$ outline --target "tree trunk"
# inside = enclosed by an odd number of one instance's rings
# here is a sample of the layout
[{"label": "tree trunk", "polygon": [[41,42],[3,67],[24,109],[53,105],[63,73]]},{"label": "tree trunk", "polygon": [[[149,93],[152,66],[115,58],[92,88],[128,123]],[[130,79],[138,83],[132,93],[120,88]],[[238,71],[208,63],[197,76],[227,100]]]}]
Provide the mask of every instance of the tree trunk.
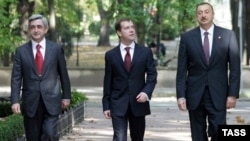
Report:
[{"label": "tree trunk", "polygon": [[8,67],[10,64],[10,60],[9,55],[10,51],[6,49],[5,50],[3,56],[2,55],[3,65],[4,67]]},{"label": "tree trunk", "polygon": [[246,16],[245,25],[245,30],[242,31],[245,31],[246,43],[246,48],[245,46],[246,52],[246,65],[249,65],[250,53],[250,1],[248,0],[246,0],[244,4],[245,8],[244,6],[245,12],[245,18]]},{"label": "tree trunk", "polygon": [[54,4],[54,0],[48,0],[49,12],[50,12],[49,23],[49,39],[56,42],[56,33],[55,35],[56,31],[55,33],[56,24],[55,11]]},{"label": "tree trunk", "polygon": [[110,38],[109,40],[110,33],[111,27],[110,29],[109,20],[107,19],[101,19],[101,26],[100,31],[99,38],[97,46],[110,46]]},{"label": "tree trunk", "polygon": [[33,12],[35,7],[35,3],[34,1],[30,2],[28,1],[30,0],[19,0],[19,2],[17,6],[17,10],[18,12],[21,16],[19,18],[19,26],[20,24],[19,30],[20,34],[24,39],[28,39],[28,19]]},{"label": "tree trunk", "polygon": [[110,29],[110,20],[112,17],[114,3],[108,8],[110,9],[105,11],[103,7],[104,7],[102,2],[104,1],[100,0],[96,0],[97,5],[99,14],[100,15],[101,23],[99,38],[97,46],[110,46],[110,39],[109,39],[111,27]]},{"label": "tree trunk", "polygon": [[146,28],[146,24],[144,22],[140,22],[138,23],[134,23],[136,24],[137,34],[137,40],[138,44],[144,45],[145,43]]}]

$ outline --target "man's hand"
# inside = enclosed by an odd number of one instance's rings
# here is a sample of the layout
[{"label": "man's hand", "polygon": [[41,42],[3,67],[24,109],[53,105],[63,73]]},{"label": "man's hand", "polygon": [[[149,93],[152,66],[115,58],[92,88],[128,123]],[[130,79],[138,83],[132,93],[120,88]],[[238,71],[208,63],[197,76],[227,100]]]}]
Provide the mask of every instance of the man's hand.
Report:
[{"label": "man's hand", "polygon": [[235,108],[237,99],[235,98],[237,97],[232,96],[228,96],[227,99],[226,108],[228,109]]},{"label": "man's hand", "polygon": [[111,111],[109,110],[107,110],[103,112],[104,116],[108,119],[112,118],[111,117]]},{"label": "man's hand", "polygon": [[186,103],[186,99],[184,98],[178,98],[177,103],[180,110],[185,111],[187,110]]},{"label": "man's hand", "polygon": [[17,114],[21,113],[20,106],[20,104],[18,103],[14,103],[16,104],[12,104],[11,108],[13,113],[16,114]]},{"label": "man's hand", "polygon": [[142,92],[141,92],[137,95],[136,100],[137,98],[137,102],[142,103],[143,103],[149,100],[148,97],[148,95],[146,93]]},{"label": "man's hand", "polygon": [[66,99],[63,99],[61,103],[61,106],[63,110],[67,109],[67,108],[70,104],[70,100]]}]

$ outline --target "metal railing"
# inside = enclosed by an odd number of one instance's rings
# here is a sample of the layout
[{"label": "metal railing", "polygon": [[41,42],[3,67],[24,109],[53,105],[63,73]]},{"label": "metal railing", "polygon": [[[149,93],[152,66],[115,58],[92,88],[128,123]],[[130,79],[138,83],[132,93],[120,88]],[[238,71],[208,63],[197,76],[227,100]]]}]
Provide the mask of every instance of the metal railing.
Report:
[{"label": "metal railing", "polygon": [[72,132],[73,127],[78,123],[83,121],[84,119],[84,102],[81,103],[70,109],[66,111],[62,114],[59,117],[59,119],[57,123],[59,135],[60,137],[68,133]]},{"label": "metal railing", "polygon": [[[84,102],[81,103],[71,108],[66,111],[62,112],[64,113],[60,115],[57,124],[59,136],[61,138],[62,136],[72,132],[74,126],[78,123],[82,122],[84,119]],[[25,135],[22,137],[15,140],[17,141],[24,141],[26,140]]]}]

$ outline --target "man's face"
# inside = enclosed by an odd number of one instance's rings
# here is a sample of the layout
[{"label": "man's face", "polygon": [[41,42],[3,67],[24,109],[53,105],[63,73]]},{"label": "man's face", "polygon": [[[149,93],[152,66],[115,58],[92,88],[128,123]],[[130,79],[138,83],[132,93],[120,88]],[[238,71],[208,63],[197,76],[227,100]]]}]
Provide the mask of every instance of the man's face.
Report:
[{"label": "man's face", "polygon": [[212,9],[208,4],[203,4],[205,5],[201,5],[197,7],[197,14],[196,12],[198,22],[200,26],[206,29],[206,27],[208,28],[213,24],[214,14],[213,10]]},{"label": "man's face", "polygon": [[136,37],[135,33],[135,29],[134,25],[132,21],[125,21],[121,22],[121,30],[119,31],[117,31],[117,33],[120,37],[121,42],[125,44],[129,44],[134,41]]},{"label": "man's face", "polygon": [[48,29],[49,28],[46,28],[41,19],[36,19],[38,20],[34,20],[30,22],[29,27],[29,33],[34,41],[38,42],[38,43],[44,38],[46,33],[47,33]]}]

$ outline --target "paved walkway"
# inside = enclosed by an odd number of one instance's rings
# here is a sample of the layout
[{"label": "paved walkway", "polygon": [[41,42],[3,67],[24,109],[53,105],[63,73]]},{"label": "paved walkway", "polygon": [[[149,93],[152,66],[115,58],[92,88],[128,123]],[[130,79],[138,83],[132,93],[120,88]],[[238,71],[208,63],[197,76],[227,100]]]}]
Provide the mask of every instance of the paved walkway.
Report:
[{"label": "paved walkway", "polygon": [[[151,115],[147,116],[146,120],[146,124],[145,141],[191,141],[188,116],[188,112],[183,112],[178,110],[175,97],[172,97],[166,94],[159,97],[153,97],[151,101]],[[105,119],[102,113],[101,97],[102,93],[102,88],[79,88],[78,90],[86,93],[89,99],[86,103],[85,108],[85,120],[81,123],[77,124],[73,129],[72,133],[70,133],[62,137],[61,141],[111,141],[113,133],[111,124],[111,120]],[[247,99],[239,99],[237,105],[235,109],[228,110],[228,115],[227,120],[228,124],[250,124],[250,115],[249,117],[250,109],[250,101]],[[173,89],[160,89],[164,91],[173,91]],[[158,91],[158,89],[155,90]]]},{"label": "paved walkway", "polygon": [[[175,90],[170,88],[156,88],[154,92],[153,98],[151,100],[151,115],[146,117],[146,124],[145,141],[191,141],[190,134],[188,115],[188,113],[186,112],[179,111],[176,103],[176,99],[173,93],[175,93]],[[111,141],[112,139],[113,132],[111,124],[111,120],[105,119],[102,113],[102,105],[101,101],[102,93],[102,87],[84,87],[82,88],[76,88],[77,90],[82,92],[86,94],[89,99],[85,104],[85,117],[84,121],[76,125],[71,133],[69,133],[61,138],[61,141]],[[228,124],[250,124],[250,100],[246,98],[240,98],[237,103],[237,107],[228,111],[228,115],[227,120]],[[8,87],[0,87],[0,94],[8,96],[10,88]]]}]

